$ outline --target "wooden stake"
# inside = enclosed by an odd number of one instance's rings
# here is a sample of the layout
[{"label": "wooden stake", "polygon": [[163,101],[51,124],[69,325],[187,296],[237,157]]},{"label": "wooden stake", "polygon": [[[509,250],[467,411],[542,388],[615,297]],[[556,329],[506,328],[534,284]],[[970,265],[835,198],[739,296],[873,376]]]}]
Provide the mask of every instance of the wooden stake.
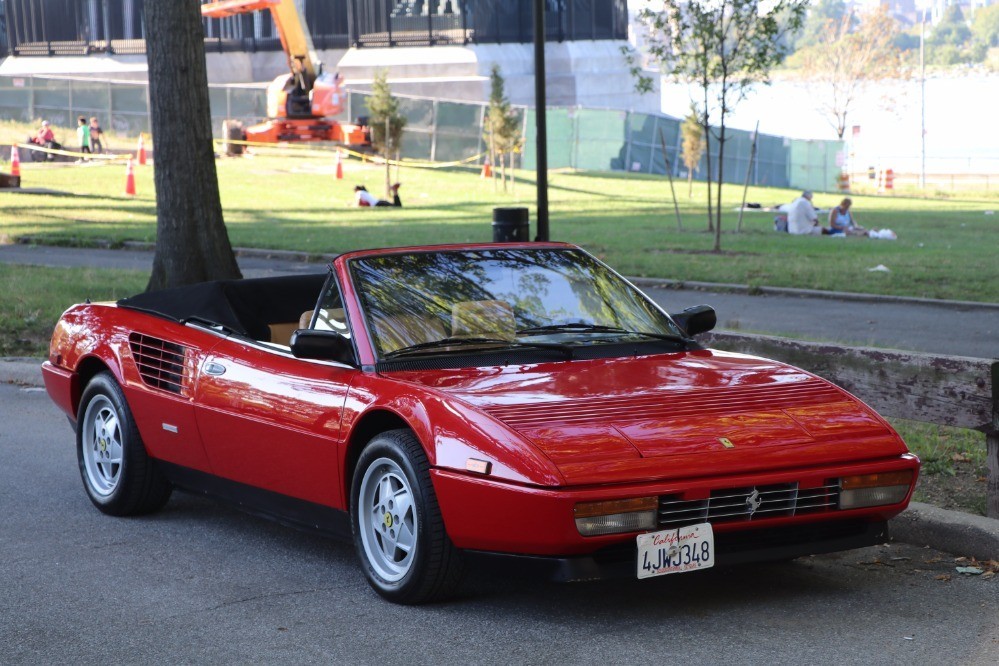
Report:
[{"label": "wooden stake", "polygon": [[674,186],[672,175],[671,165],[669,159],[664,134],[660,126],[659,133],[667,175],[669,180],[670,188],[674,206],[677,223],[677,227],[678,231],[683,231],[682,223]]},{"label": "wooden stake", "polygon": [[741,233],[742,229],[743,217],[748,191],[748,187],[756,155],[759,126],[759,121],[757,121],[755,130],[754,130],[750,156],[747,168],[742,205],[740,206],[737,227],[737,232]]}]

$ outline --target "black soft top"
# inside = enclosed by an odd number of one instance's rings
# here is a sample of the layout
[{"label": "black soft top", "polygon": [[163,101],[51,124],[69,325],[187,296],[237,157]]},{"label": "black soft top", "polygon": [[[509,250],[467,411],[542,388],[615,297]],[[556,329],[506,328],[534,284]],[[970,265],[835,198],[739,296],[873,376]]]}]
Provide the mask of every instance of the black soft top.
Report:
[{"label": "black soft top", "polygon": [[142,293],[116,301],[119,307],[141,311],[182,323],[188,320],[199,320],[223,326],[233,332],[259,340],[268,340],[270,335],[268,325],[298,321],[303,312],[314,309],[328,273],[234,280],[211,281],[175,288]]}]

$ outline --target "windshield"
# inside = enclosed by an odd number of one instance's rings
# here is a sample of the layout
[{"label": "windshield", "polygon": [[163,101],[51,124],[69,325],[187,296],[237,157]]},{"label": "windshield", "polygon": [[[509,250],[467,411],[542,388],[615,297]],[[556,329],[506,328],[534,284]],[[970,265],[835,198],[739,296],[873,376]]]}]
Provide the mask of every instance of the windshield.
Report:
[{"label": "windshield", "polygon": [[559,346],[590,345],[627,340],[683,337],[676,325],[635,289],[584,251],[571,249],[492,249],[381,255],[351,260],[351,271],[379,357],[416,353],[446,353],[481,345]]}]

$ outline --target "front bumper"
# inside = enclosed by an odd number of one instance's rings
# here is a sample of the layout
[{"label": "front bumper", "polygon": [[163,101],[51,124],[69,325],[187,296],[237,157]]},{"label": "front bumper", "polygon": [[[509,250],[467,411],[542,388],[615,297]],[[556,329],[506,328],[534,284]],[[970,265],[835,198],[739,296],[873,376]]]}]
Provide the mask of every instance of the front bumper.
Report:
[{"label": "front bumper", "polygon": [[[653,496],[674,495],[685,500],[708,497],[712,491],[795,482],[803,489],[819,487],[843,476],[910,469],[917,473],[919,462],[915,456],[905,454],[898,457],[853,463],[784,470],[779,472],[647,482],[624,485],[548,488],[507,483],[487,476],[464,474],[449,469],[433,468],[431,475],[447,531],[454,545],[464,550],[564,558],[591,556],[616,546],[634,547],[637,532],[582,537],[575,524],[574,509],[576,503]],[[835,506],[806,513],[793,511],[778,517],[735,517],[725,520],[710,519],[716,539],[752,539],[751,533],[788,528],[804,529],[851,521],[882,524],[905,509],[911,497],[911,486],[909,495],[896,504],[856,509],[840,509]],[[680,526],[661,524],[660,529]]]},{"label": "front bumper", "polygon": [[[888,524],[883,521],[843,520],[747,531],[720,533],[715,536],[716,556],[715,568],[758,562],[779,561],[804,556],[835,552],[877,545],[889,541]],[[523,576],[547,579],[557,582],[575,582],[619,578],[637,578],[637,548],[633,539],[631,544],[622,544],[605,548],[589,555],[569,557],[530,556],[480,551],[467,552],[473,565],[509,576]]]}]

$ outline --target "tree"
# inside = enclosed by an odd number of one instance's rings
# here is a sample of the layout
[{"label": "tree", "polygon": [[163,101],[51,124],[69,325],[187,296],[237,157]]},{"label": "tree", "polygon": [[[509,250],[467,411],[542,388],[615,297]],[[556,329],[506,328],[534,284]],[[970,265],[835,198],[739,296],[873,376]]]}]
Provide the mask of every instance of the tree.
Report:
[{"label": "tree", "polygon": [[682,159],[688,173],[688,198],[692,198],[692,184],[694,172],[699,166],[706,147],[704,130],[700,122],[697,109],[692,105],[690,111],[680,126],[681,136]]},{"label": "tree", "polygon": [[512,107],[505,93],[505,83],[498,64],[493,64],[490,76],[491,94],[484,125],[484,137],[490,153],[490,160],[493,165],[499,165],[504,192],[507,188],[507,162],[511,165],[510,175],[512,181],[513,176],[512,163],[513,155],[520,150],[523,142],[521,116]]},{"label": "tree", "polygon": [[369,113],[369,121],[371,125],[372,145],[385,159],[386,169],[386,198],[392,200],[391,183],[391,160],[393,156],[398,160],[401,153],[401,141],[407,118],[401,114],[399,101],[392,94],[387,78],[387,70],[379,70],[375,75],[372,86],[372,95],[367,98],[366,103]]},{"label": "tree", "polygon": [[897,24],[883,5],[855,20],[851,14],[846,15],[837,23],[829,23],[820,40],[802,50],[803,72],[809,83],[811,96],[818,101],[818,108],[835,130],[838,138],[842,140],[846,131],[848,115],[856,103],[872,85],[890,79],[902,78],[905,73],[902,53],[896,44]]},{"label": "tree", "polygon": [[999,4],[994,4],[987,7],[978,8],[975,12],[971,29],[974,36],[977,41],[989,47],[999,47]]},{"label": "tree", "polygon": [[[786,36],[800,28],[807,0],[664,0],[664,11],[642,10],[640,15],[650,29],[650,54],[659,61],[661,71],[669,77],[693,85],[699,97],[698,110],[700,123],[704,131],[707,160],[708,210],[709,226],[714,213],[714,251],[721,251],[722,180],[728,115],[754,85],[769,83],[769,72],[784,60],[788,50]],[[715,191],[716,201],[712,212],[711,138],[718,146],[718,182]],[[711,126],[716,119],[717,130]]]},{"label": "tree", "polygon": [[819,42],[827,31],[830,25],[838,25],[846,18],[851,16],[844,0],[820,0],[809,7],[801,28],[793,38],[795,49],[806,48]]},{"label": "tree", "polygon": [[152,136],[155,144],[154,178],[157,206],[157,237],[152,271],[147,289],[155,290],[203,281],[241,277],[223,219],[213,147],[202,21],[198,0],[145,3],[144,10]]}]

